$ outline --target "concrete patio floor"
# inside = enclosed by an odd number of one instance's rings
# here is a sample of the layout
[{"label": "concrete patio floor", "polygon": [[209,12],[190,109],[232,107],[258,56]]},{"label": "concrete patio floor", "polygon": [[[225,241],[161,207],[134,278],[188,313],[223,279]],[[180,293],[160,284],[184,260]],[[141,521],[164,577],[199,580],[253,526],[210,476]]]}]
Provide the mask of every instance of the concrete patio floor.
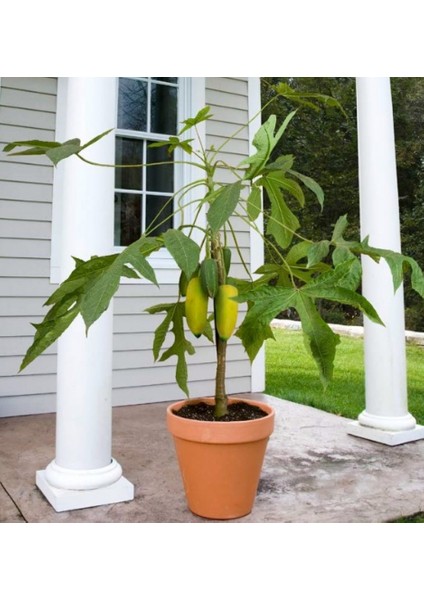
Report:
[{"label": "concrete patio floor", "polygon": [[[269,443],[255,505],[251,514],[236,521],[244,523],[301,523],[316,522],[337,523],[384,522],[424,510],[424,439],[392,448],[346,434],[347,419],[311,408],[260,394],[249,394],[248,397],[260,397],[274,406],[276,411],[276,427]],[[35,471],[44,468],[54,458],[55,414],[0,418],[0,522],[61,523],[199,523],[208,521],[194,515],[187,509],[172,441],[166,429],[165,416],[166,403],[113,408],[113,455],[123,468],[124,476],[136,486],[134,501],[66,512],[56,513],[35,485]]]}]

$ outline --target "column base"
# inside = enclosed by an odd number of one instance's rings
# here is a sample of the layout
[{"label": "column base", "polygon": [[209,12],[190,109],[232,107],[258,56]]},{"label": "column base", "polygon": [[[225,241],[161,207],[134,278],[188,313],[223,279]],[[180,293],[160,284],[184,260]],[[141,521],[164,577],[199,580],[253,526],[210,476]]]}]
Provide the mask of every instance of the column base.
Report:
[{"label": "column base", "polygon": [[423,439],[424,439],[424,426],[416,425],[411,429],[400,431],[389,431],[368,426],[363,425],[356,421],[352,421],[347,426],[347,433],[354,436],[359,437],[384,444],[390,446],[394,446]]},{"label": "column base", "polygon": [[60,489],[53,486],[47,481],[45,474],[45,470],[36,471],[36,485],[57,512],[80,509],[133,500],[134,498],[134,485],[125,478],[122,477],[117,481],[110,485],[96,489],[80,490],[74,490]]},{"label": "column base", "polygon": [[95,490],[104,487],[108,487],[120,479],[122,475],[122,466],[112,457],[110,463],[103,467],[91,469],[75,469],[59,466],[54,458],[45,470],[45,479],[51,486],[59,489],[84,491],[92,489]]}]

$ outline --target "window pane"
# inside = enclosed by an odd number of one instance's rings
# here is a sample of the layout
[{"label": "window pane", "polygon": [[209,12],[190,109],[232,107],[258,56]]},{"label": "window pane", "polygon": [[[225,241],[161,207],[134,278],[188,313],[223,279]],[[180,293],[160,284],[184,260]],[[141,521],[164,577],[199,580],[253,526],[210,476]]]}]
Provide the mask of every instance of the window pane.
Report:
[{"label": "window pane", "polygon": [[118,107],[118,128],[141,131],[147,131],[147,82],[125,78],[119,78],[119,84]]},{"label": "window pane", "polygon": [[[170,164],[147,167],[147,187],[147,191],[166,192],[174,192],[174,167],[172,163]],[[172,160],[172,156],[169,155],[166,147],[152,148],[147,148],[147,163],[168,162]]]},{"label": "window pane", "polygon": [[[143,163],[143,142],[141,141],[128,138],[118,138],[116,140],[116,164],[122,165],[139,164]],[[115,187],[123,189],[132,189],[141,190],[143,185],[142,168],[117,168],[115,171]]]},{"label": "window pane", "polygon": [[152,79],[159,81],[161,81],[176,84],[178,80],[178,78],[176,77],[153,77]]},{"label": "window pane", "polygon": [[141,195],[122,193],[115,193],[115,245],[120,246],[127,246],[136,240],[141,236],[141,209],[142,197]]},{"label": "window pane", "polygon": [[146,200],[146,229],[153,225],[154,229],[150,234],[156,236],[164,232],[172,226],[173,222],[172,218],[173,208],[173,202],[171,198],[167,197],[147,195]]},{"label": "window pane", "polygon": [[153,83],[151,85],[151,132],[166,134],[175,134],[177,125],[177,88]]}]

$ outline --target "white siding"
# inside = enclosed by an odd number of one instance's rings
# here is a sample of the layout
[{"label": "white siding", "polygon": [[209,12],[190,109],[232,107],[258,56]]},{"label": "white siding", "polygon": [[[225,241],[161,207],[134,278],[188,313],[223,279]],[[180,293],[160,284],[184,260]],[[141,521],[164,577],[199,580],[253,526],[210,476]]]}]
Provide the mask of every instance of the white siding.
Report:
[{"label": "white siding", "polygon": [[[50,282],[51,205],[53,168],[42,158],[2,159],[0,154],[0,416],[53,411],[55,406],[56,372],[56,345],[52,347],[21,374],[17,372],[24,353],[31,342],[33,330],[30,322],[39,322],[45,313],[43,303],[55,288]],[[178,399],[183,395],[175,382],[175,364],[171,361],[154,364],[151,349],[154,332],[163,316],[144,314],[145,308],[154,304],[173,300],[177,288],[173,285],[164,285],[159,292],[155,285],[123,283],[114,302],[113,404],[118,405],[144,403]],[[37,138],[54,140],[57,80],[53,78],[2,78],[1,83],[0,108],[0,146],[12,140]],[[217,148],[248,119],[248,83],[246,78],[206,78],[206,103],[210,105],[213,118],[206,123],[206,145]],[[214,386],[214,348],[204,340],[198,341],[192,338],[199,351],[189,361],[189,386],[192,396],[212,394]],[[249,391],[251,384],[250,366],[241,346],[235,339],[229,344],[228,389],[230,393]],[[234,167],[248,154],[249,146],[248,128],[244,128],[223,148],[220,158]],[[248,226],[237,218],[233,224],[238,234],[244,260],[249,263],[250,234]],[[233,276],[243,276],[242,262],[233,250]],[[223,181],[233,181],[231,171],[221,169],[218,177]]]},{"label": "white siding", "polygon": [[[30,344],[34,330],[30,323],[39,321],[45,313],[43,303],[55,288],[49,283],[49,269],[51,226],[51,211],[53,168],[44,158],[30,156],[11,159],[0,154],[0,415],[50,411],[54,409],[56,373],[56,361],[55,348],[51,349],[22,374],[18,374],[19,366],[26,349]],[[2,78],[0,94],[0,149],[9,141],[37,138],[47,140],[54,140],[56,101],[56,78]]]}]

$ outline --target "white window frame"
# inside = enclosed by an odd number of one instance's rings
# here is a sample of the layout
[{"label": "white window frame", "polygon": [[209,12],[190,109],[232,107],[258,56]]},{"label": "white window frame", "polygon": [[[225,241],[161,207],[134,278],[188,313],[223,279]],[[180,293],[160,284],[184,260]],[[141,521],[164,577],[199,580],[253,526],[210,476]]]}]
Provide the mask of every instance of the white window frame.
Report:
[{"label": "white window frame", "polygon": [[[62,228],[62,210],[61,169],[55,169],[53,187],[53,205],[52,228],[50,282],[57,283],[62,282],[60,259],[60,240]],[[205,77],[195,77],[193,78],[179,78],[178,123],[194,115],[205,106]],[[179,272],[178,267],[166,249],[161,249],[148,258],[157,275],[158,283],[178,283]],[[57,112],[56,121],[56,138],[59,142],[64,140],[62,134],[66,117],[66,78],[58,78]],[[194,166],[190,165],[181,165],[181,168],[176,169],[174,186],[176,191],[183,185],[201,178],[202,171]],[[188,205],[184,213],[184,221],[188,223],[192,222],[194,211],[191,201],[206,192],[199,187],[187,194],[186,199]],[[123,278],[120,283],[132,285],[143,285],[151,283],[144,279],[136,280]],[[197,126],[201,142],[205,147],[205,121]],[[121,252],[125,247],[114,246],[114,232],[111,230],[111,246],[113,252]],[[115,115],[111,115],[111,122],[117,126],[117,109],[118,95],[116,91]],[[203,226],[205,222],[204,214],[198,222],[199,226]],[[114,187],[110,193],[110,201],[114,203]],[[195,230],[192,236],[196,241],[200,236]],[[118,90],[119,78],[116,78],[116,90]],[[121,134],[126,130],[120,130]],[[191,132],[187,132],[187,138]]]}]

